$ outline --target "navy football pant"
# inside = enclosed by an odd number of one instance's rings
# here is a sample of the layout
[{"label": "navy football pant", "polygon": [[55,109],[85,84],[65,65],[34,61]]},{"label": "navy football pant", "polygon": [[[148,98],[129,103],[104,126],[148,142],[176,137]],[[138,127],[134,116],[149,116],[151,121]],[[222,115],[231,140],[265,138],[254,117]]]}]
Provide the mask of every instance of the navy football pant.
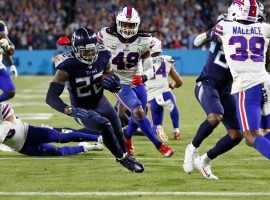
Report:
[{"label": "navy football pant", "polygon": [[240,126],[238,122],[236,105],[235,98],[234,96],[230,94],[224,93],[223,92],[218,90],[215,86],[207,82],[198,82],[195,88],[195,96],[196,98],[207,115],[211,113],[213,113],[223,115],[223,119],[222,122],[227,130],[233,129],[238,130],[240,129]]},{"label": "navy football pant", "polygon": [[83,147],[81,146],[71,146],[57,147],[50,144],[47,144],[52,142],[59,143],[75,142],[88,141],[92,141],[92,136],[84,133],[76,132],[69,133],[63,134],[55,130],[41,127],[38,127],[32,126],[30,124],[26,140],[23,147],[19,152],[23,154],[25,154],[33,156],[60,156],[71,155],[79,153],[84,152]]},{"label": "navy football pant", "polygon": [[8,100],[10,97],[5,94],[8,92],[15,91],[15,87],[11,79],[11,78],[8,73],[5,69],[0,69],[0,90],[4,91],[3,92],[0,96],[0,102]]},{"label": "navy football pant", "polygon": [[87,110],[89,111],[89,115],[87,117],[83,117],[79,119],[77,118],[78,122],[90,130],[97,130],[101,133],[103,140],[104,145],[110,150],[115,157],[120,158],[124,155],[122,154],[127,152],[123,134],[120,120],[116,112],[113,107],[106,98],[104,95],[96,107],[91,110]]}]

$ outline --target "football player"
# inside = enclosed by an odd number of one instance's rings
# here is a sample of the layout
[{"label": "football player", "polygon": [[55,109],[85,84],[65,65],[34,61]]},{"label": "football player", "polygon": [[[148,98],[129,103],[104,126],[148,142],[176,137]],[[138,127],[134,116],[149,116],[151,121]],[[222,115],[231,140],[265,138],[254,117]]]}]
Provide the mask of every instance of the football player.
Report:
[{"label": "football player", "polygon": [[58,143],[89,141],[93,140],[92,136],[84,133],[76,132],[63,134],[55,130],[50,129],[46,128],[33,126],[28,124],[17,117],[15,115],[13,108],[8,104],[0,103],[0,142],[20,153],[32,156],[61,156],[72,155],[93,150],[103,150],[102,145],[97,143],[95,144],[91,144],[84,142],[80,143],[79,146],[69,146],[57,147],[47,143],[53,142]]},{"label": "football player", "polygon": [[[218,179],[218,177],[213,174],[211,170],[211,161],[220,155],[228,151],[241,142],[242,136],[240,133],[240,128],[238,122],[234,96],[230,94],[231,90],[232,80],[231,74],[225,58],[223,48],[221,44],[214,41],[210,41],[210,37],[211,29],[209,32],[200,34],[195,38],[194,43],[195,46],[199,46],[211,42],[207,62],[203,69],[200,76],[196,80],[197,83],[195,87],[195,96],[198,101],[205,112],[207,116],[206,120],[200,125],[191,143],[186,147],[183,168],[186,173],[191,173],[194,169],[194,167],[200,171],[206,179]],[[197,156],[197,151],[204,139],[208,137],[220,123],[221,121],[227,130],[227,134],[218,141],[214,147],[201,156]],[[218,18],[218,21],[229,20],[223,15]]]},{"label": "football player", "polygon": [[263,84],[264,84],[270,81],[270,76],[265,69],[266,59],[266,52],[269,44],[270,32],[270,25],[266,23],[261,23],[258,16],[260,12],[258,2],[254,0],[235,0],[228,9],[228,13],[233,19],[233,21],[222,21],[217,24],[215,31],[212,35],[213,40],[220,42],[222,42],[226,59],[227,61],[233,78],[232,91],[236,98],[236,105],[239,122],[241,130],[245,138],[247,145],[253,147],[264,156],[270,160],[270,140],[266,137],[260,135],[259,131],[262,109],[262,105],[264,100],[263,95]]},{"label": "football player", "polygon": [[[152,120],[154,126],[152,127],[162,141],[166,142],[168,141],[168,137],[165,133],[162,126],[164,112],[164,108],[169,110],[174,129],[173,134],[173,139],[179,139],[181,135],[179,129],[179,113],[175,98],[173,92],[172,94],[172,89],[180,87],[183,83],[182,79],[175,69],[174,64],[175,62],[171,56],[165,55],[159,55],[162,51],[162,44],[160,40],[154,37],[153,38],[151,52],[151,54],[153,61],[154,77],[145,83],[147,90],[148,100],[150,107],[150,113]],[[169,83],[169,76],[173,79],[174,83]]]},{"label": "football player", "polygon": [[9,40],[8,35],[8,31],[6,26],[3,21],[0,21],[0,89],[2,90],[2,94],[0,94],[0,102],[2,102],[14,97],[15,93],[15,87],[8,73],[4,64],[3,63],[3,57],[5,58],[10,67],[10,70],[12,74],[14,80],[18,75],[15,65],[13,63],[12,57],[11,57],[14,53],[15,48],[11,41]]},{"label": "football player", "polygon": [[[111,54],[100,45],[98,47],[96,34],[89,28],[81,27],[73,33],[71,43],[72,51],[58,55],[55,60],[55,65],[57,69],[53,80],[50,85],[47,95],[46,102],[53,108],[60,112],[72,117],[83,126],[88,129],[94,129],[99,131],[102,136],[104,145],[105,145],[122,165],[131,171],[134,172],[140,173],[144,171],[144,166],[128,155],[119,118],[114,109],[107,99],[103,94],[103,88],[107,89],[112,92],[118,92],[120,88],[118,77],[113,74],[109,75],[102,79],[104,73],[108,74],[111,70],[110,65],[110,60]],[[60,97],[65,87],[66,84],[70,95],[71,106],[67,105]]]},{"label": "football player", "polygon": [[173,155],[174,150],[161,142],[155,134],[148,119],[145,114],[145,112],[147,101],[147,95],[144,83],[152,78],[154,74],[153,71],[153,64],[150,52],[150,48],[152,40],[150,36],[142,31],[139,32],[140,18],[136,10],[131,7],[125,7],[113,20],[111,27],[105,27],[100,30],[98,34],[98,41],[102,44],[111,52],[112,56],[111,55],[112,68],[115,74],[120,77],[121,85],[121,89],[117,96],[122,104],[129,109],[132,114],[129,120],[128,126],[126,130],[126,142],[129,155],[134,156],[134,149],[131,138],[135,130],[139,127],[164,157],[169,157]]}]

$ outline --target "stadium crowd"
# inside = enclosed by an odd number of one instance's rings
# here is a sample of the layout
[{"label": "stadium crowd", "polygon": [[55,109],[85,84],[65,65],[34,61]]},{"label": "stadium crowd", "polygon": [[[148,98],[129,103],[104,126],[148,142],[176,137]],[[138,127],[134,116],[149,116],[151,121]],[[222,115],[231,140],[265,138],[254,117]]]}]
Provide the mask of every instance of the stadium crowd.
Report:
[{"label": "stadium crowd", "polygon": [[[117,12],[123,7],[127,5],[132,5],[137,9],[141,16],[141,29],[153,31],[158,31],[158,36],[163,42],[164,48],[185,48],[189,49],[193,48],[193,41],[195,36],[200,32],[204,31],[205,27],[211,27],[219,14],[226,12],[226,5],[232,1],[228,0],[151,0],[147,1],[125,0],[51,0],[44,1],[25,0],[0,0],[0,10],[1,20],[5,22],[9,30],[9,36],[15,45],[17,49],[56,49],[56,39],[62,35],[71,33],[80,26],[88,26],[97,31],[104,26],[108,26],[111,22],[111,18],[112,14]],[[266,8],[266,14],[270,11],[270,0],[262,0]]]}]

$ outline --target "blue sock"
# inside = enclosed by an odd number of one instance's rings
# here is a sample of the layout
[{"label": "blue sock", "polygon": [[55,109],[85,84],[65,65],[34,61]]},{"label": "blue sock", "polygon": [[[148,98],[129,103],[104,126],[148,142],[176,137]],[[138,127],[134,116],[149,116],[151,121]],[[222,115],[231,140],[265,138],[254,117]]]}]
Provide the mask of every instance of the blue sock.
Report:
[{"label": "blue sock", "polygon": [[137,130],[138,126],[136,122],[135,123],[134,118],[132,115],[129,119],[128,125],[126,129],[126,138],[129,138],[130,139],[136,130]]},{"label": "blue sock", "polygon": [[61,156],[72,155],[84,152],[84,150],[82,146],[66,146],[58,148],[58,152],[59,151]]},{"label": "blue sock", "polygon": [[170,113],[170,115],[173,125],[174,128],[179,128],[179,112],[177,106],[174,106],[174,108]]},{"label": "blue sock", "polygon": [[270,141],[263,136],[257,136],[254,142],[254,148],[258,151],[264,156],[269,159],[270,159]]},{"label": "blue sock", "polygon": [[69,133],[60,134],[60,138],[59,139],[61,143],[73,142],[90,141],[98,141],[98,135],[89,134],[77,132],[73,132]]},{"label": "blue sock", "polygon": [[217,126],[213,126],[207,121],[209,120],[205,120],[200,126],[192,142],[193,146],[197,148],[201,145],[202,141],[210,135],[216,127]]},{"label": "blue sock", "polygon": [[268,139],[269,141],[270,139],[270,132],[268,132],[264,137]]},{"label": "blue sock", "polygon": [[162,143],[157,137],[153,131],[151,125],[149,121],[145,116],[142,120],[137,120],[138,125],[140,128],[144,133],[156,147],[157,148],[159,148],[160,147]]},{"label": "blue sock", "polygon": [[240,143],[241,139],[237,139],[235,140],[231,139],[229,135],[227,134],[219,140],[214,147],[207,152],[207,156],[212,160],[216,158],[218,156],[230,150],[235,146]]}]

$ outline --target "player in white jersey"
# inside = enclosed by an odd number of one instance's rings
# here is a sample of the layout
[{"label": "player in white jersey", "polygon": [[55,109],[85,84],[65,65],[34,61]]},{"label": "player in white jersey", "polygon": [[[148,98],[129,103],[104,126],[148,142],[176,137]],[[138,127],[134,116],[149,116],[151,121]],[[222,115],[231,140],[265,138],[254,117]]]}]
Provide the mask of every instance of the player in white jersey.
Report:
[{"label": "player in white jersey", "polygon": [[269,44],[270,32],[270,25],[266,23],[262,23],[258,22],[259,6],[256,0],[235,0],[229,8],[228,10],[228,14],[233,21],[222,21],[217,24],[213,39],[222,42],[226,59],[228,63],[233,79],[232,92],[236,97],[236,104],[238,117],[242,134],[243,132],[247,145],[252,146],[264,156],[270,160],[270,142],[266,137],[259,135],[259,129],[261,118],[263,99],[263,83],[270,81],[270,75],[265,71],[266,53]]},{"label": "player in white jersey", "polygon": [[[32,156],[60,156],[71,155],[80,153],[92,150],[102,150],[103,146],[97,143],[91,144],[81,141],[97,141],[98,137],[99,136],[95,136],[79,132],[75,132],[63,134],[57,131],[48,128],[38,127],[32,126],[15,116],[14,111],[10,105],[2,103],[0,106],[0,142],[20,153]],[[51,142],[61,143],[74,142],[82,142],[77,146],[69,146],[57,147],[47,143]]]},{"label": "player in white jersey", "polygon": [[[181,135],[179,129],[179,113],[175,98],[173,92],[172,94],[172,89],[180,87],[183,83],[182,79],[175,69],[174,65],[175,61],[171,56],[167,55],[159,55],[162,51],[162,43],[158,38],[153,37],[153,46],[151,50],[151,55],[153,60],[154,76],[153,78],[145,83],[147,90],[148,101],[150,105],[150,112],[153,123],[153,129],[157,134],[162,141],[166,142],[168,141],[168,137],[165,133],[162,126],[164,110],[164,108],[169,110],[174,129],[173,134],[174,139],[179,139]],[[169,76],[173,79],[174,83],[169,83]]]},{"label": "player in white jersey", "polygon": [[131,7],[125,7],[113,20],[112,25],[109,27],[102,28],[97,35],[99,43],[103,44],[111,53],[111,60],[113,72],[121,79],[121,89],[117,96],[122,104],[123,104],[131,111],[132,115],[129,121],[129,124],[126,130],[126,144],[130,155],[134,156],[134,150],[131,138],[134,131],[139,127],[161,153],[162,154],[167,157],[172,156],[174,151],[159,140],[152,129],[149,121],[145,115],[145,110],[147,102],[147,96],[145,87],[143,83],[149,80],[153,77],[153,65],[150,50],[152,39],[149,35],[139,30],[140,18],[136,10]]},{"label": "player in white jersey", "polygon": [[15,87],[8,73],[4,64],[3,63],[3,58],[4,56],[6,60],[10,67],[10,70],[13,76],[13,78],[17,77],[18,74],[15,66],[13,63],[12,57],[11,57],[14,53],[15,48],[11,41],[9,40],[8,35],[8,31],[6,26],[3,21],[0,21],[0,88],[3,92],[0,96],[0,102],[5,101],[15,96]]}]

